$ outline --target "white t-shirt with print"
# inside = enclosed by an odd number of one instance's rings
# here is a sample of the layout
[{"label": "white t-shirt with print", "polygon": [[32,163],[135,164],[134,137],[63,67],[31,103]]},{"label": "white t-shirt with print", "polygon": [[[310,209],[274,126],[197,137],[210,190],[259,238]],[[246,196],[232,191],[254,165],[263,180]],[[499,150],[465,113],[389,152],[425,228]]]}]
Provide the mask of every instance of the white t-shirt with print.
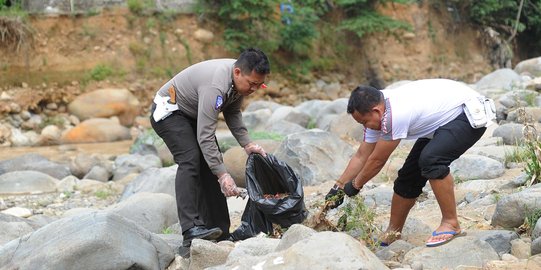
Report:
[{"label": "white t-shirt with print", "polygon": [[431,138],[435,130],[453,120],[463,112],[463,103],[470,98],[481,95],[463,83],[446,79],[425,79],[411,82],[390,90],[382,90],[385,98],[386,107],[382,120],[382,125],[381,130],[373,130],[365,127],[365,134],[364,141],[370,143],[377,142],[378,139],[389,140],[406,139]]}]

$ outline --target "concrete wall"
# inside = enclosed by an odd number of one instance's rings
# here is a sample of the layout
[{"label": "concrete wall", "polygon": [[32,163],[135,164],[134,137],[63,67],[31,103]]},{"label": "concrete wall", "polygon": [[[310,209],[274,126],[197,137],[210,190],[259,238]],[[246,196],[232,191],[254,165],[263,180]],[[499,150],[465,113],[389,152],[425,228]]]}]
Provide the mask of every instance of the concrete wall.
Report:
[{"label": "concrete wall", "polygon": [[[30,13],[45,14],[64,14],[83,13],[99,11],[105,7],[122,6],[127,6],[127,0],[22,0],[22,5],[24,9]],[[198,0],[153,0],[155,3],[155,10],[172,10],[181,13],[189,13],[193,12],[194,7]]]}]

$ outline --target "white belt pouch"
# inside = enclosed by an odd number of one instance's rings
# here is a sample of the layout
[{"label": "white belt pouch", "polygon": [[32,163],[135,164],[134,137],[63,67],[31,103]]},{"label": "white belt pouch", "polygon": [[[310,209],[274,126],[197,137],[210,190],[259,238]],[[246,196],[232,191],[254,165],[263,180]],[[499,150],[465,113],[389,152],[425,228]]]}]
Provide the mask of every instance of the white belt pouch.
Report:
[{"label": "white belt pouch", "polygon": [[170,115],[171,115],[173,111],[179,110],[178,104],[174,103],[174,104],[169,103],[170,97],[167,96],[163,97],[158,95],[157,93],[153,101],[156,105],[156,107],[153,113],[154,122],[155,121],[157,122],[164,119]]},{"label": "white belt pouch", "polygon": [[482,96],[478,96],[470,99],[464,103],[464,111],[469,121],[470,125],[474,128],[480,128],[488,126],[492,124],[492,120],[496,119],[496,111],[493,99],[486,98]]}]

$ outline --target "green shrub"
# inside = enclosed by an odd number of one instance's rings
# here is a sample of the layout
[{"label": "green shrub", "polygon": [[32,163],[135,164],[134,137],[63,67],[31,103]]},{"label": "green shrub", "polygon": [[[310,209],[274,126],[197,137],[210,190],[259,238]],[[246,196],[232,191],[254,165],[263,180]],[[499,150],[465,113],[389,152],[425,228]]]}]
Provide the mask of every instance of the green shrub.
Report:
[{"label": "green shrub", "polygon": [[90,77],[91,79],[96,81],[100,81],[104,80],[114,74],[114,72],[113,68],[107,65],[101,64],[100,64],[96,66],[90,71]]},{"label": "green shrub", "polygon": [[155,8],[154,0],[128,0],[127,3],[129,10],[133,13],[139,15],[141,15],[145,13],[145,11]]},{"label": "green shrub", "polygon": [[358,234],[360,239],[367,243],[367,245],[373,249],[380,244],[375,240],[373,236],[381,233],[381,230],[375,226],[375,219],[376,215],[375,211],[366,206],[361,196],[355,196],[350,199],[344,208],[344,215],[340,218],[338,226],[342,228],[345,231],[354,231]]},{"label": "green shrub", "polygon": [[[347,32],[351,31],[361,37],[368,33],[380,31],[391,31],[397,29],[410,29],[410,25],[376,13],[376,5],[392,2],[408,3],[411,1],[401,0],[339,0],[331,2],[326,0],[289,1],[267,0],[255,1],[249,0],[204,0],[199,3],[198,12],[201,18],[205,18],[207,14],[215,17],[224,28],[224,45],[229,51],[238,52],[248,47],[257,47],[261,49],[271,57],[271,61],[283,72],[295,78],[300,73],[308,73],[315,69],[324,70],[330,70],[336,67],[329,58],[314,50],[314,44],[317,39],[322,37],[320,30],[321,25],[333,31],[327,31],[329,35],[341,36],[339,32]],[[333,57],[337,54],[347,54],[339,44],[325,44],[320,45],[333,52]],[[341,13],[346,20],[342,24],[326,17],[336,17],[336,13]],[[344,44],[346,39],[340,38],[338,42]],[[281,11],[282,4],[290,5]],[[288,11],[291,7],[293,12]]]},{"label": "green shrub", "polygon": [[525,153],[526,151],[525,160],[525,173],[529,176],[530,182],[527,186],[531,186],[533,184],[541,182],[541,141],[537,140],[526,140],[525,145]]},{"label": "green shrub", "polygon": [[339,29],[353,32],[360,38],[367,34],[378,32],[390,32],[401,29],[406,30],[410,30],[413,28],[408,23],[395,20],[387,16],[379,14],[375,9],[378,4],[385,4],[386,2],[399,3],[407,3],[412,2],[403,0],[389,1],[361,0],[338,0],[337,5],[342,8],[345,14],[345,20],[341,22]]},{"label": "green shrub", "polygon": [[11,6],[6,6],[7,1],[5,0],[0,0],[0,17],[18,17],[24,19],[28,16],[28,13],[24,10],[22,8],[22,1],[20,0],[12,0],[11,2]]},{"label": "green shrub", "polygon": [[515,26],[518,33],[522,33],[525,35],[518,35],[518,38],[524,43],[530,43],[531,48],[537,48],[533,54],[539,53],[539,48],[541,45],[541,0],[525,0],[523,5],[518,23],[516,21],[517,16],[521,0],[478,0],[474,1],[468,0],[460,0],[461,9],[467,11],[470,20],[481,27],[491,27],[501,34],[503,39],[507,39],[512,36]]},{"label": "green shrub", "polygon": [[524,123],[523,133],[524,139],[524,156],[525,167],[524,169],[530,180],[527,184],[528,187],[534,184],[541,182],[541,140],[539,136],[535,127],[535,122],[530,115],[527,115],[525,109],[522,107],[517,109],[518,121]]},{"label": "green shrub", "polygon": [[541,209],[537,208],[533,208],[533,209],[526,207],[525,212],[525,218],[524,222],[518,229],[519,233],[526,233],[526,235],[531,236],[531,234],[537,222],[541,216]]},{"label": "green shrub", "polygon": [[525,161],[527,153],[526,149],[522,146],[518,144],[516,144],[516,145],[512,150],[511,152],[505,151],[505,164],[513,162],[520,163]]}]

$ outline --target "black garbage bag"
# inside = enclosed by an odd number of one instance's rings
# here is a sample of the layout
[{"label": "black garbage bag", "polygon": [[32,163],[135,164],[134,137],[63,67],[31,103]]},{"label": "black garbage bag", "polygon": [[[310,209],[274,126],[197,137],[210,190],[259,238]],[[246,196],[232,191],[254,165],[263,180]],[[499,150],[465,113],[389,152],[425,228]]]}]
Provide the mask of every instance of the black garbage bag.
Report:
[{"label": "black garbage bag", "polygon": [[265,157],[258,154],[251,154],[248,158],[246,164],[246,182],[249,199],[241,219],[241,224],[231,235],[234,240],[243,240],[254,236],[262,232],[268,234],[273,231],[272,223],[279,225],[283,228],[289,227],[293,224],[300,223],[307,217],[307,213],[304,202],[304,196],[302,184],[289,165],[279,160],[270,153]]}]

